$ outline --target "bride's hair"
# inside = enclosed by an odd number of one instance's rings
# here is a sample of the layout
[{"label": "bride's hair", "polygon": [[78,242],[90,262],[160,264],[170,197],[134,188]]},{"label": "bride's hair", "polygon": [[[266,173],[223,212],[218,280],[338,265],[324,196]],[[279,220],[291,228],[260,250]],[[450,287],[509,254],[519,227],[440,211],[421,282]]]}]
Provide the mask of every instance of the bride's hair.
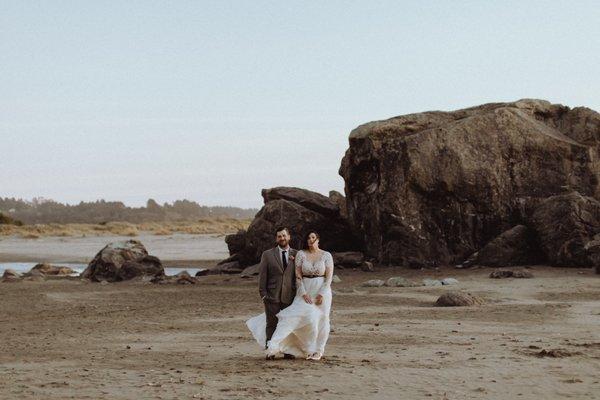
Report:
[{"label": "bride's hair", "polygon": [[308,243],[309,237],[311,234],[315,234],[318,240],[319,238],[320,240],[320,236],[316,231],[312,230],[309,230],[304,236],[303,244],[302,245],[302,249],[306,250],[307,248],[308,250]]}]

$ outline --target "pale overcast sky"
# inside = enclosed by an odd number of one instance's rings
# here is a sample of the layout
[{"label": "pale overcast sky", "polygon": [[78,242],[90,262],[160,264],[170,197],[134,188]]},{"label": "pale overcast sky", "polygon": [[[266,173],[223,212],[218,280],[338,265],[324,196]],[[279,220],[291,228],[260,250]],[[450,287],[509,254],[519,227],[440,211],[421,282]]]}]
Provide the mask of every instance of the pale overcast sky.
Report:
[{"label": "pale overcast sky", "polygon": [[408,113],[435,109],[450,110],[492,101],[510,101],[527,97],[542,98],[574,107],[584,105],[600,111],[600,8],[597,1],[200,1],[13,1],[0,1],[0,197],[45,197],[68,203],[100,199],[124,201],[128,205],[142,205],[149,197],[161,202],[185,198],[209,205],[261,206],[260,188],[282,185],[305,187],[325,194],[331,189],[343,191],[343,181],[337,173],[350,130],[362,123]]}]

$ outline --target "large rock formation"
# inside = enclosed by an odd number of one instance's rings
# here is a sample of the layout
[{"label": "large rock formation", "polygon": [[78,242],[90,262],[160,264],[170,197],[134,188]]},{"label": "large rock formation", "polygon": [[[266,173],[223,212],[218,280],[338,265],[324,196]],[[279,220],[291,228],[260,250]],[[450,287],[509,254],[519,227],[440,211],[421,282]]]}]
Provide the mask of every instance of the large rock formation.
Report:
[{"label": "large rock formation", "polygon": [[291,246],[298,249],[302,247],[302,237],[310,230],[316,230],[321,236],[320,245],[329,251],[340,251],[355,250],[360,248],[351,232],[346,220],[341,216],[339,205],[341,201],[339,194],[335,195],[335,200],[315,192],[304,189],[289,187],[276,187],[271,189],[263,189],[262,194],[264,201],[264,206],[257,214],[247,231],[241,231],[236,234],[227,236],[226,240],[231,256],[226,262],[238,262],[242,266],[248,266],[258,262],[263,251],[275,246],[275,232],[278,226],[287,226],[291,231]]},{"label": "large rock formation", "polygon": [[128,241],[110,243],[97,253],[86,269],[81,273],[81,277],[90,279],[94,281],[106,281],[110,282],[128,280],[140,276],[159,276],[164,275],[164,269],[158,257],[150,256],[142,243],[136,240],[126,240]]},{"label": "large rock formation", "polygon": [[[521,100],[513,103],[496,103],[450,112],[427,112],[402,116],[358,126],[350,135],[350,144],[339,171],[344,180],[349,223],[364,243],[367,254],[383,263],[406,265],[427,265],[460,263],[495,237],[518,224],[526,224],[529,215],[545,199],[551,196],[576,191],[585,196],[600,199],[599,177],[600,114],[583,107],[573,109],[539,100]],[[571,260],[578,260],[577,252],[571,251]]]}]

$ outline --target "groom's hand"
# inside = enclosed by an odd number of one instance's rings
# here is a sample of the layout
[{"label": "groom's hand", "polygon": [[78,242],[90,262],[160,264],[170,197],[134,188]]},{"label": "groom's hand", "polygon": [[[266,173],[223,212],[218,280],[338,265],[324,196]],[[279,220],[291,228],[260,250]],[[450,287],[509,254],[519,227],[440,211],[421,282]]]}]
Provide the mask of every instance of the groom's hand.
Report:
[{"label": "groom's hand", "polygon": [[316,305],[320,305],[322,302],[323,297],[322,296],[320,293],[319,295],[317,295],[315,299],[315,303]]},{"label": "groom's hand", "polygon": [[306,303],[311,304],[312,304],[312,300],[308,294],[305,294],[302,296]]}]

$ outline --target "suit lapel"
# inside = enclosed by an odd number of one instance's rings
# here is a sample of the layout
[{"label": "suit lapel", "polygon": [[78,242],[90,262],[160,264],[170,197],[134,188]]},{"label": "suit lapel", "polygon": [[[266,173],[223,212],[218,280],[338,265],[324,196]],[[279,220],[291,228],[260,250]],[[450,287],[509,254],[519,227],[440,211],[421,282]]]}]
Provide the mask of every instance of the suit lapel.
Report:
[{"label": "suit lapel", "polygon": [[281,258],[279,252],[278,247],[275,247],[273,250],[273,257],[276,259],[277,263],[277,264],[282,272],[283,272],[283,266]]}]

